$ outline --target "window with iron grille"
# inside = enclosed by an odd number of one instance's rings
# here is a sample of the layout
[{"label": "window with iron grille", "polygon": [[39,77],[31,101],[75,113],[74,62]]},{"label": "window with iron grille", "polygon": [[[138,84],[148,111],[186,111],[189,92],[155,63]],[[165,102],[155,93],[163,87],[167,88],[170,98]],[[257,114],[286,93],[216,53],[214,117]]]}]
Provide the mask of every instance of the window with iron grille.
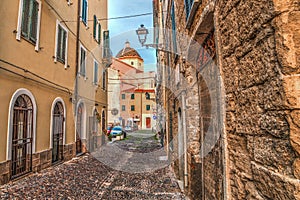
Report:
[{"label": "window with iron grille", "polygon": [[124,94],[122,94],[122,99],[125,99],[126,97],[126,95]]},{"label": "window with iron grille", "polygon": [[68,35],[67,31],[63,26],[58,23],[57,22],[57,27],[56,44],[56,52],[55,61],[58,61],[64,64],[66,64],[67,58],[67,41]]},{"label": "window with iron grille", "polygon": [[82,0],[82,10],[81,17],[83,22],[87,27],[88,15],[88,0]]},{"label": "window with iron grille", "polygon": [[20,0],[19,14],[17,32],[16,39],[20,41],[21,37],[29,41],[34,44],[35,44],[35,50],[38,51],[39,49],[38,45],[39,41],[40,18],[41,8],[41,4],[40,0]]}]

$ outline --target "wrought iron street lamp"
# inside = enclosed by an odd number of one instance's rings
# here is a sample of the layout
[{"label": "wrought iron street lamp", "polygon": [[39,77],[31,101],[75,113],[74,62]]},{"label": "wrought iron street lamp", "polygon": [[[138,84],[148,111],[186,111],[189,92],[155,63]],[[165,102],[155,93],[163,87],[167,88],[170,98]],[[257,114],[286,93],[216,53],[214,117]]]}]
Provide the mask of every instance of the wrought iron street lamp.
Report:
[{"label": "wrought iron street lamp", "polygon": [[139,41],[142,45],[143,46],[147,39],[147,35],[149,34],[148,29],[145,28],[143,24],[139,25],[141,26],[136,30],[136,33],[138,36]]}]

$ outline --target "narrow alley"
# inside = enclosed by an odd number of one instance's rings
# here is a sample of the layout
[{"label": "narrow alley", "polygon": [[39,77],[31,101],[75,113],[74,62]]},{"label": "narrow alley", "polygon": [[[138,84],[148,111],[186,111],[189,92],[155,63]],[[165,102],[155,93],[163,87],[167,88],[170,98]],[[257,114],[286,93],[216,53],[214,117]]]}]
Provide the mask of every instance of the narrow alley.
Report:
[{"label": "narrow alley", "polygon": [[[154,134],[148,133],[143,133],[139,134],[131,133],[126,140],[118,141],[104,145],[108,148],[100,149],[101,151],[92,153],[92,155],[88,153],[59,165],[53,166],[37,173],[33,173],[25,178],[14,181],[0,187],[0,199],[85,199],[185,199],[185,196],[181,192],[171,168],[167,165],[162,168],[146,172],[134,173],[134,171],[124,170],[117,170],[101,162],[101,153],[107,153],[111,152],[111,157],[119,157],[111,149],[121,149],[125,152],[119,155],[123,156],[127,153],[133,155],[136,153],[140,154],[158,151],[160,147],[159,141],[155,138]],[[140,165],[141,168],[145,161],[148,165],[149,160],[137,160],[141,158],[134,156],[136,158],[127,159],[127,163],[120,163],[121,168],[128,167],[128,164],[135,166]]]}]

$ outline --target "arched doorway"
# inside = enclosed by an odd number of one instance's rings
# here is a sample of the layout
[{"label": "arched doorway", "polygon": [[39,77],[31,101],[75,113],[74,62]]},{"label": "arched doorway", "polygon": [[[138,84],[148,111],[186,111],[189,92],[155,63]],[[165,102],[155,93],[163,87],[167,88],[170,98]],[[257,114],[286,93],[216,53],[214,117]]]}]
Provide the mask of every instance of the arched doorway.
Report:
[{"label": "arched doorway", "polygon": [[64,110],[63,106],[61,102],[57,102],[54,107],[54,109],[52,115],[53,124],[52,125],[52,163],[63,160],[63,147],[64,127]]},{"label": "arched doorway", "polygon": [[83,133],[83,122],[84,118],[83,113],[84,109],[83,108],[83,103],[80,103],[77,109],[76,126],[76,154],[78,154],[82,153],[82,141],[81,141]]},{"label": "arched doorway", "polygon": [[13,121],[12,141],[11,149],[12,151],[11,156],[12,154],[11,174],[12,178],[19,176],[31,171],[32,167],[33,130],[33,105],[30,97],[25,94],[21,94],[23,95],[18,96],[14,104],[13,111]]}]

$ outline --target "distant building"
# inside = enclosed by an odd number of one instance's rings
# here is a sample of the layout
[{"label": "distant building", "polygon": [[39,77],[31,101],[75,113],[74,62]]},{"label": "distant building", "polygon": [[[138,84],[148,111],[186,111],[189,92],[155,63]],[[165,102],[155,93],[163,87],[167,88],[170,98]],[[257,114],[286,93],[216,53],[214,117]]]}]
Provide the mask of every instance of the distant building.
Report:
[{"label": "distant building", "polygon": [[143,60],[136,50],[130,47],[130,43],[127,41],[123,49],[121,49],[117,55],[117,58],[113,59],[111,67],[109,71],[109,80],[108,84],[109,90],[108,94],[109,96],[109,123],[119,124],[123,126],[136,126],[142,129],[151,129],[156,127],[155,119],[156,111],[154,80],[155,78],[155,72],[144,72],[144,62]]}]

